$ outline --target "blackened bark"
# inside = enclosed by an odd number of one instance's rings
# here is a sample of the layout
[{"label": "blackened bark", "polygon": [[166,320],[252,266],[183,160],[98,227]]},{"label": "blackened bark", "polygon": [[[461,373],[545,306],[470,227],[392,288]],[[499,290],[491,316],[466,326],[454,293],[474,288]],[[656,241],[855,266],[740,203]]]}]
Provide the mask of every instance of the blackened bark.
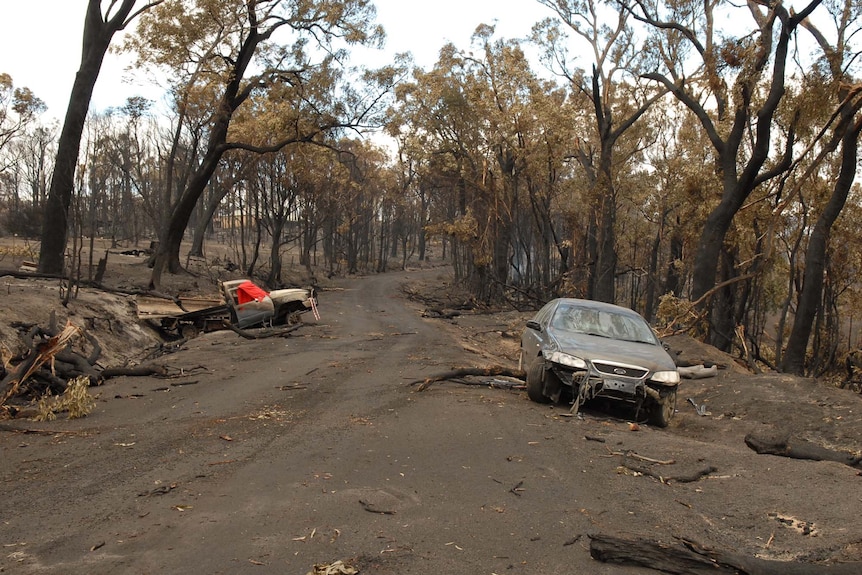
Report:
[{"label": "blackened bark", "polygon": [[681,297],[682,285],[682,278],[677,263],[682,261],[684,256],[684,241],[682,235],[678,230],[681,229],[681,222],[678,215],[676,219],[676,224],[670,238],[670,261],[668,266],[666,286],[664,291],[667,293],[672,293],[677,297]]},{"label": "blackened bark", "polygon": [[594,273],[591,277],[591,288],[592,298],[604,302],[615,303],[615,282],[617,258],[615,229],[616,225],[616,192],[613,184],[612,163],[614,145],[622,134],[624,128],[613,129],[613,114],[611,109],[603,104],[600,76],[593,65],[592,97],[596,122],[600,143],[599,164],[597,168],[597,231]]},{"label": "blackened bark", "polygon": [[651,322],[655,319],[656,303],[658,287],[658,259],[665,227],[666,212],[662,214],[662,218],[651,246],[649,263],[647,277],[647,282],[643,315]]},{"label": "blackened bark", "polygon": [[[707,217],[698,243],[692,275],[692,290],[691,299],[696,301],[716,285],[717,266],[721,260],[721,254],[725,239],[735,215],[751,191],[750,186],[739,182],[735,176],[735,157],[726,154],[722,160],[724,174],[733,174],[725,177],[723,198],[719,204]],[[712,308],[711,303],[705,303],[704,307]]]},{"label": "blackened bark", "polygon": [[732,281],[736,275],[735,257],[726,249],[721,249],[719,256],[720,260],[719,271],[720,282],[726,284],[715,292],[714,301],[711,308],[710,321],[709,343],[718,349],[727,352],[731,352],[735,331],[736,287]]},{"label": "blackened bark", "polygon": [[278,214],[272,223],[272,234],[270,248],[270,272],[267,279],[267,285],[271,288],[279,287],[281,284],[282,262],[280,249],[282,244],[285,224],[286,215]]},{"label": "blackened bark", "polygon": [[616,224],[616,200],[612,184],[608,182],[599,212],[600,216],[595,271],[592,292],[595,300],[611,303],[615,303],[615,285],[617,261],[615,228]]}]

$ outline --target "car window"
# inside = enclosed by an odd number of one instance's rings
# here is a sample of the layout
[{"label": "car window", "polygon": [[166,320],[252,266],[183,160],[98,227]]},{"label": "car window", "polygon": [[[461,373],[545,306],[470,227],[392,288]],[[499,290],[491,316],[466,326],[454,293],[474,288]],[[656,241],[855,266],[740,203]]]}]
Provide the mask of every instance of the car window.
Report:
[{"label": "car window", "polygon": [[550,315],[556,304],[554,301],[548,303],[539,310],[533,319],[537,322],[543,325],[548,324],[548,319]]},{"label": "car window", "polygon": [[572,305],[562,305],[557,309],[551,322],[552,326],[558,329],[609,338],[622,340],[655,344],[656,338],[647,323],[639,318],[610,311]]}]

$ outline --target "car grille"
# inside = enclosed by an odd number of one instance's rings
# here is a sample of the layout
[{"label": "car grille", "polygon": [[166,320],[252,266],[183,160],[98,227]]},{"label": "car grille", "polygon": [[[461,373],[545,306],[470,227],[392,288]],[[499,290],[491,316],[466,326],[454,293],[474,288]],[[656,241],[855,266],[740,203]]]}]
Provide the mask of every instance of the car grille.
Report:
[{"label": "car grille", "polygon": [[648,373],[648,370],[637,368],[616,365],[608,363],[594,362],[593,366],[601,375],[611,377],[624,377],[636,379],[644,379]]}]

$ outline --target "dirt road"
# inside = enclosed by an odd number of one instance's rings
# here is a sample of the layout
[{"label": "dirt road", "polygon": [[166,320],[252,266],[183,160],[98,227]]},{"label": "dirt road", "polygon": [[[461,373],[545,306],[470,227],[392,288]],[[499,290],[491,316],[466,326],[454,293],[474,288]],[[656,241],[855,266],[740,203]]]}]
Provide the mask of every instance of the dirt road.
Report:
[{"label": "dirt road", "polygon": [[[681,423],[664,431],[642,426],[635,432],[625,419],[596,412],[570,418],[567,408],[530,404],[523,392],[443,383],[417,394],[410,381],[472,361],[438,322],[421,318],[418,307],[401,297],[397,286],[411,276],[404,272],[343,281],[321,295],[321,319],[287,337],[248,341],[231,332],[209,333],[190,342],[184,350],[161,360],[186,375],[172,379],[132,378],[113,380],[99,389],[99,407],[86,419],[46,423],[12,421],[22,431],[0,431],[2,497],[0,507],[1,570],[8,573],[85,574],[248,573],[305,575],[317,564],[345,563],[366,574],[486,574],[654,573],[648,569],[608,565],[589,558],[589,534],[637,535],[672,542],[681,536],[716,547],[778,559],[858,559],[862,529],[857,471],[844,465],[756,455],[742,445],[731,419],[680,415]],[[699,481],[662,481],[624,467],[624,452],[660,462],[672,478],[715,468]],[[708,426],[718,437],[703,441]],[[809,523],[808,534],[792,520]]]}]

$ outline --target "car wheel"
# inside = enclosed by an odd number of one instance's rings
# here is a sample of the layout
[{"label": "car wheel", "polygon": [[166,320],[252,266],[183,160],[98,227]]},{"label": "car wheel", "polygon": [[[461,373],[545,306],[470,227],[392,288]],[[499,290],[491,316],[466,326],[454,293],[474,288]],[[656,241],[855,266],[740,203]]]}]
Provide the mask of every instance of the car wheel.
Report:
[{"label": "car wheel", "polygon": [[529,367],[526,374],[526,389],[529,399],[538,403],[548,403],[549,399],[544,395],[543,391],[544,385],[543,381],[544,363],[541,359],[536,359]]},{"label": "car wheel", "polygon": [[676,409],[677,387],[676,386],[659,391],[662,401],[659,403],[657,402],[653,404],[650,416],[650,423],[658,427],[667,427],[674,415]]}]

